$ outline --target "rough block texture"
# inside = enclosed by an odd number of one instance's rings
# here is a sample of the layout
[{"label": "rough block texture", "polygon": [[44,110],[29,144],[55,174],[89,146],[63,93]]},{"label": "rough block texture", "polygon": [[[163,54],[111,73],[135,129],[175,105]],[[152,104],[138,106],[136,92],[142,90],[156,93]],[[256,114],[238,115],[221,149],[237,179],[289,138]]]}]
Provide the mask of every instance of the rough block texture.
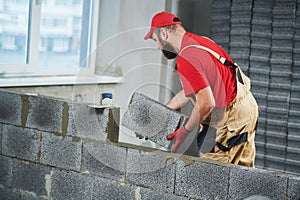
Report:
[{"label": "rough block texture", "polygon": [[140,195],[142,200],[152,200],[156,199],[163,200],[187,200],[190,198],[179,196],[177,196],[173,194],[163,193],[159,191],[155,191],[148,189],[141,188],[140,191]]},{"label": "rough block texture", "polygon": [[127,178],[128,182],[146,187],[155,188],[169,192],[173,192],[174,179],[175,175],[175,168],[174,159],[156,155],[150,153],[142,152],[135,150],[129,150],[127,160]]},{"label": "rough block texture", "polygon": [[107,128],[115,122],[109,120],[116,120],[115,124],[119,124],[118,120],[120,116],[115,116],[110,119],[111,110],[115,110],[116,114],[117,115],[119,108],[114,108],[96,109],[88,106],[88,104],[70,104],[69,107],[69,112],[68,133],[66,134],[73,136],[77,136],[89,138],[99,140],[105,141],[108,136]]},{"label": "rough block texture", "polygon": [[198,162],[192,163],[194,164],[187,165],[180,160],[177,161],[176,176],[176,183],[175,192],[176,194],[190,197],[194,198],[205,199],[228,199],[228,190],[229,180],[228,175],[229,177],[230,168],[213,164],[204,163]]},{"label": "rough block texture", "polygon": [[41,157],[40,161],[45,164],[48,164],[52,166],[59,167],[66,169],[70,169],[79,171],[80,169],[81,157],[81,153],[82,141],[80,140],[73,139],[69,137],[56,136],[56,135],[51,134],[47,133],[43,133],[43,137],[41,145]]},{"label": "rough block texture", "polygon": [[123,116],[121,125],[122,125],[134,131],[139,135],[147,138],[163,147],[168,147],[169,143],[166,139],[167,135],[175,131],[187,118],[187,117],[178,112],[172,110],[168,108],[162,104],[144,95],[139,93],[134,93],[130,103],[127,110]]},{"label": "rough block texture", "polygon": [[48,97],[30,96],[28,100],[29,100],[29,105],[27,121],[26,127],[35,128],[41,130],[51,132],[55,132],[62,133],[63,105],[63,101]]},{"label": "rough block texture", "polygon": [[20,93],[11,92],[7,90],[2,90],[1,88],[0,93],[0,111],[1,109],[0,116],[0,122],[5,123],[13,124],[15,125],[19,125],[19,127],[22,123],[21,121],[22,111],[22,97]]},{"label": "rough block texture", "polygon": [[115,181],[98,177],[98,178],[95,179],[93,191],[93,199],[102,199],[123,200],[127,200],[136,199],[135,197],[135,193],[134,188],[135,187],[124,184],[121,184]]},{"label": "rough block texture", "polygon": [[40,134],[38,131],[30,129],[25,128],[25,129],[11,125],[3,125],[2,134],[2,146],[3,150],[2,151],[3,155],[20,158],[22,159],[34,161],[38,160],[38,155],[40,148]]},{"label": "rough block texture", "polygon": [[288,193],[287,198],[290,199],[300,199],[300,177],[290,177],[288,181]]},{"label": "rough block texture", "polygon": [[50,195],[52,199],[64,199],[83,200],[81,199],[87,200],[91,199],[93,180],[92,178],[82,174],[77,173],[70,171],[60,171],[56,170],[55,172],[54,170],[52,177],[51,190]]},{"label": "rough block texture", "polygon": [[11,185],[13,188],[20,189],[24,191],[29,191],[34,193],[38,195],[42,195],[47,196],[47,193],[45,185],[46,185],[46,175],[50,175],[51,169],[47,167],[39,165],[14,161],[13,164],[12,177],[12,181]]},{"label": "rough block texture", "polygon": [[126,166],[126,150],[125,148],[107,144],[101,144],[94,142],[84,142],[83,146],[82,165],[82,171],[91,174],[117,180],[124,178],[125,174]]},{"label": "rough block texture", "polygon": [[242,199],[254,195],[260,195],[265,196],[273,200],[279,199],[285,199],[287,194],[286,192],[287,186],[287,176],[282,176],[279,174],[273,174],[264,170],[250,168],[242,167],[236,167],[232,169],[230,175],[230,181],[229,185],[230,185],[229,191],[230,195],[230,199]]},{"label": "rough block texture", "polygon": [[12,160],[9,158],[2,156],[0,156],[0,185],[10,186],[11,182],[11,174],[12,164]]},{"label": "rough block texture", "polygon": [[1,199],[6,200],[16,200],[21,198],[21,197],[19,193],[12,190],[13,189],[4,188],[0,187],[0,195]]}]

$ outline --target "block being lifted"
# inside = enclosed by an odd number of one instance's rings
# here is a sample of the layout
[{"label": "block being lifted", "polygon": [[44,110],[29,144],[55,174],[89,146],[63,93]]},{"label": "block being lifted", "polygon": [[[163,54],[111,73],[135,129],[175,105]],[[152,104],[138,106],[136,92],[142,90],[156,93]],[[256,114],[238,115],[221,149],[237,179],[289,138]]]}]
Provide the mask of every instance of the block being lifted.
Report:
[{"label": "block being lifted", "polygon": [[132,96],[127,110],[124,114],[121,123],[121,125],[135,132],[136,136],[140,138],[140,139],[144,138],[149,140],[163,147],[168,148],[171,142],[166,139],[167,135],[173,132],[185,123],[188,118],[187,116],[180,113],[171,109],[160,103],[140,93],[135,92]]}]

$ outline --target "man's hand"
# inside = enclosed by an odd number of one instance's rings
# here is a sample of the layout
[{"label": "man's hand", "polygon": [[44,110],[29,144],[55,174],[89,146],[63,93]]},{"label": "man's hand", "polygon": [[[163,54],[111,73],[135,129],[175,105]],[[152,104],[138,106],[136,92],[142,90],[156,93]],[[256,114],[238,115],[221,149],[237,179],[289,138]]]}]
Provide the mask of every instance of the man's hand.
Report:
[{"label": "man's hand", "polygon": [[173,148],[172,151],[175,152],[177,151],[179,147],[185,140],[189,134],[190,133],[184,126],[178,129],[173,133],[168,135],[167,138],[169,140],[173,139],[175,137],[176,140]]}]

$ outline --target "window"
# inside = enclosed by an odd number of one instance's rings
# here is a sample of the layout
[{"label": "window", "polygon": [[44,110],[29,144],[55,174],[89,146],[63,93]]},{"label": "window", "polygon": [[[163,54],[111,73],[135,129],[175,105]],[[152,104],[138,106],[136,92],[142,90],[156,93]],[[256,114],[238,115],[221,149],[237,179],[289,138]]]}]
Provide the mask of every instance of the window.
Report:
[{"label": "window", "polygon": [[86,71],[91,74],[94,73],[95,59],[91,53],[96,45],[98,14],[99,0],[18,0],[0,0],[0,73],[5,74],[21,73],[22,74],[64,75],[69,74],[76,74],[79,68]]}]

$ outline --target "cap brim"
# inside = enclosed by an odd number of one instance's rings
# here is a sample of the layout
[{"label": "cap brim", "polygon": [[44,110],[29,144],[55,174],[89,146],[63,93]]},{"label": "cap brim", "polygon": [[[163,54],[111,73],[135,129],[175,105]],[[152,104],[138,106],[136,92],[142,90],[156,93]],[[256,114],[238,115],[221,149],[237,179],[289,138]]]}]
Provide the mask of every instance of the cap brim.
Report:
[{"label": "cap brim", "polygon": [[155,29],[151,28],[150,30],[144,38],[144,40],[146,40],[152,37],[153,31]]}]

